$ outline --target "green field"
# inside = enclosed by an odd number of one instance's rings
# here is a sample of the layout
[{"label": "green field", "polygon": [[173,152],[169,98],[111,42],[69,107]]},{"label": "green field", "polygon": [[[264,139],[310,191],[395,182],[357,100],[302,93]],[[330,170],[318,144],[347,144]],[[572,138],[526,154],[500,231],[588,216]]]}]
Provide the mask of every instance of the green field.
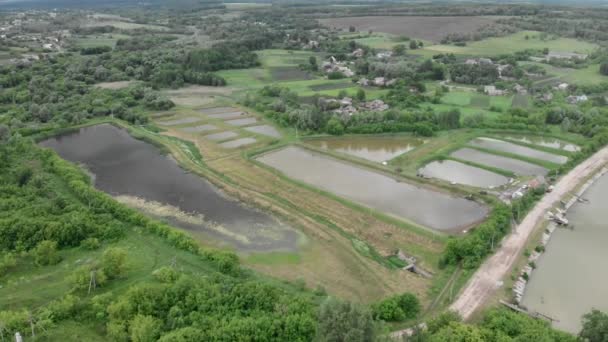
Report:
[{"label": "green field", "polygon": [[94,35],[79,37],[74,38],[74,45],[79,48],[85,48],[101,46],[109,46],[113,48],[119,39],[126,39],[131,37],[123,34],[102,34],[100,35]]},{"label": "green field", "polygon": [[505,111],[511,108],[513,96],[490,96],[474,92],[457,91],[453,91],[442,96],[440,104],[429,104],[430,107],[439,111],[446,111],[454,109],[459,109],[464,116],[475,114],[482,113],[490,118],[494,118],[501,114],[500,112],[492,111],[489,108],[500,108],[501,111]]},{"label": "green field", "polygon": [[538,65],[544,68],[547,72],[548,77],[537,82],[539,84],[564,82],[568,83],[583,84],[598,84],[604,82],[608,82],[608,77],[600,74],[599,69],[599,64],[593,64],[580,69],[576,69],[555,67],[547,64],[535,62],[522,62],[523,64]]},{"label": "green field", "polygon": [[[588,53],[599,47],[595,44],[589,43],[579,40],[567,38],[563,38],[540,40],[540,33],[535,31],[522,31],[511,35],[503,37],[494,37],[475,42],[469,43],[463,47],[442,44],[429,46],[414,53],[424,52],[428,54],[447,53],[452,53],[462,55],[489,56],[512,53],[518,51],[529,49],[546,49],[563,52],[573,52]],[[524,38],[528,35],[528,39]]]}]

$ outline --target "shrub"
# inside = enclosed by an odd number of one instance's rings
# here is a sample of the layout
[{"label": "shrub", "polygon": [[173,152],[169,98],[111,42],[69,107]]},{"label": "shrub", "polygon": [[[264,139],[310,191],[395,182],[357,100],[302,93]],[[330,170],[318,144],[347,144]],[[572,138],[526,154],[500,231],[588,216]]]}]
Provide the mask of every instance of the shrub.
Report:
[{"label": "shrub", "polygon": [[35,260],[35,263],[42,266],[47,265],[53,265],[59,263],[61,259],[57,249],[57,242],[49,240],[43,240],[34,248],[32,252]]},{"label": "shrub", "polygon": [[420,303],[417,297],[410,293],[404,293],[404,294],[388,298],[373,306],[373,312],[375,317],[382,320],[392,322],[398,322],[414,318],[420,313]]},{"label": "shrub", "polygon": [[80,245],[83,248],[89,250],[95,250],[99,248],[100,246],[100,241],[96,238],[88,238],[84,240],[83,240]]}]

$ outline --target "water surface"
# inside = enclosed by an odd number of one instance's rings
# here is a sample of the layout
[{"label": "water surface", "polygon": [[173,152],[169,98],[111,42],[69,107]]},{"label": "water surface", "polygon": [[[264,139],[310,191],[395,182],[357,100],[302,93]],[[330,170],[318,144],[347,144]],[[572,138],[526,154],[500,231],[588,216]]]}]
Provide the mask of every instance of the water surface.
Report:
[{"label": "water surface", "polygon": [[253,117],[248,117],[250,118],[246,118],[230,120],[224,121],[228,124],[234,126],[244,126],[256,123],[257,121],[257,119]]},{"label": "water surface", "polygon": [[256,142],[256,139],[248,137],[244,138],[242,138],[225,142],[220,144],[221,147],[226,148],[234,148],[247,145],[252,144]]},{"label": "water surface", "polygon": [[181,118],[172,120],[164,121],[159,122],[159,124],[167,126],[172,126],[197,122],[201,120],[200,118],[194,117],[184,117],[186,118]]},{"label": "water surface", "polygon": [[[157,148],[147,143],[132,138],[126,131],[106,124],[92,127],[83,128],[78,131],[43,141],[41,145],[55,150],[61,157],[73,162],[83,164],[95,175],[95,187],[113,196],[133,198],[154,203],[156,207],[166,206],[171,209],[176,208],[184,214],[191,214],[191,220],[187,221],[171,220],[175,225],[198,233],[202,232],[213,239],[218,240],[245,251],[272,251],[281,250],[294,251],[297,247],[298,233],[267,215],[228,198],[209,182],[195,175],[187,173],[172,159],[159,153]],[[205,224],[193,225],[194,216],[204,218]]]},{"label": "water surface", "polygon": [[334,159],[330,157],[295,146],[291,146],[260,156],[257,160],[282,172],[290,177],[383,212],[398,217],[441,231],[456,232],[483,219],[488,212],[486,207],[475,202],[441,193],[407,183],[401,182],[382,174]]},{"label": "water surface", "polygon": [[206,125],[202,125],[190,127],[186,127],[179,129],[182,131],[190,133],[204,132],[211,131],[218,129],[218,127],[214,125],[208,124],[204,124]]},{"label": "water surface", "polygon": [[419,170],[419,173],[426,177],[442,179],[450,182],[478,187],[491,188],[497,187],[508,183],[509,179],[502,175],[479,168],[475,167],[459,162],[451,160],[445,160],[441,161],[435,161],[428,164]]},{"label": "water surface", "polygon": [[280,132],[275,128],[273,126],[267,125],[261,125],[259,126],[252,126],[244,128],[246,130],[255,133],[272,137],[276,138],[280,138],[281,136]]},{"label": "water surface", "polygon": [[575,152],[580,151],[580,147],[574,144],[561,140],[549,137],[536,136],[522,135],[505,135],[504,138],[512,140],[519,141],[529,144],[537,145],[550,148],[559,149],[570,152]]},{"label": "water surface", "polygon": [[519,155],[527,157],[546,161],[558,164],[563,164],[567,162],[568,158],[564,156],[554,154],[538,150],[524,146],[501,140],[483,137],[472,139],[472,141],[468,143],[472,146],[474,146]]},{"label": "water surface", "polygon": [[321,148],[348,154],[361,158],[377,162],[382,162],[390,160],[402,154],[406,153],[423,144],[424,140],[410,137],[403,137],[378,136],[374,137],[350,137],[340,138],[312,139],[307,141],[308,144]]},{"label": "water surface", "polygon": [[492,167],[512,172],[519,175],[529,176],[540,175],[545,175],[549,172],[547,169],[541,166],[519,160],[492,154],[469,148],[462,148],[452,153],[450,156],[475,163]]},{"label": "water surface", "polygon": [[545,252],[537,262],[537,268],[532,274],[522,301],[528,308],[550,316],[559,320],[553,326],[576,334],[581,328],[581,316],[595,308],[608,313],[608,272],[606,272],[606,262],[608,258],[608,212],[606,204],[608,200],[608,175],[604,175],[585,192],[583,197],[589,200],[589,203],[576,203],[567,211],[567,216],[574,229],[558,228],[554,232]]},{"label": "water surface", "polygon": [[225,132],[221,132],[207,135],[204,136],[205,138],[210,140],[217,141],[223,140],[239,136],[236,132],[228,131],[223,131]]}]

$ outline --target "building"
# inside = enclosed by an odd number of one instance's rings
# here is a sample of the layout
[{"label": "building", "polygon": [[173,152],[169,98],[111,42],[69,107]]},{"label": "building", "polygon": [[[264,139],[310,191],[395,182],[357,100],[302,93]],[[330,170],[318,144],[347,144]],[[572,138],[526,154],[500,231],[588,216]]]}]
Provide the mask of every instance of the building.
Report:
[{"label": "building", "polygon": [[484,93],[490,96],[501,96],[507,94],[507,91],[505,90],[498,89],[494,86],[492,85],[488,86],[484,86]]}]

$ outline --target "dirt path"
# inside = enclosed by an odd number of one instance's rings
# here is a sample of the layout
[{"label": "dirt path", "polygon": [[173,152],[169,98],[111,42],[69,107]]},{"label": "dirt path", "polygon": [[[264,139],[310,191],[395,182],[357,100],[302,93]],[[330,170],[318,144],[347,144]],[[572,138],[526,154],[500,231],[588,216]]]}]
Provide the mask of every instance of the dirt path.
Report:
[{"label": "dirt path", "polygon": [[553,205],[578,186],[582,180],[591,175],[608,162],[608,146],[596,153],[576,167],[558,181],[553,191],[544,196],[528,214],[522,222],[514,230],[511,234],[504,239],[500,248],[496,253],[486,260],[469,281],[459,296],[450,308],[458,313],[466,320],[490,298],[500,286],[499,284],[510,271],[535,227]]}]

